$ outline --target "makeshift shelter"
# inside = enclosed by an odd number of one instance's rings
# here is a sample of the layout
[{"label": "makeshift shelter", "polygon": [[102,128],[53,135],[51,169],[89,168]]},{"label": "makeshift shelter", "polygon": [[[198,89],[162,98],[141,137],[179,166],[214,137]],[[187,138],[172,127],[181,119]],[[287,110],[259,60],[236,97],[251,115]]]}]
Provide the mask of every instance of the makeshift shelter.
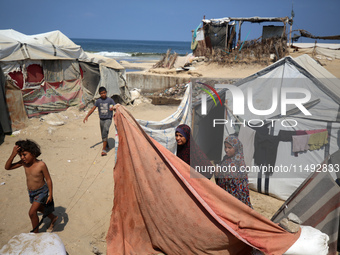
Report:
[{"label": "makeshift shelter", "polygon": [[1,68],[0,66],[0,146],[4,141],[5,134],[10,133],[12,133],[12,130],[9,115],[6,102],[5,85],[5,78]]},{"label": "makeshift shelter", "polygon": [[[339,149],[340,120],[339,116],[340,94],[339,80],[327,73],[324,68],[316,63],[307,55],[296,60],[287,56],[255,74],[239,81],[234,85],[242,91],[246,102],[248,93],[252,96],[253,107],[258,110],[266,110],[273,109],[273,92],[276,87],[276,96],[280,98],[285,88],[287,92],[292,88],[301,88],[310,92],[311,97],[307,103],[302,105],[312,114],[307,116],[297,107],[293,104],[287,104],[286,114],[282,114],[280,104],[271,113],[264,115],[255,114],[249,110],[250,103],[245,104],[243,115],[236,116],[232,110],[235,110],[233,96],[229,90],[223,89],[218,92],[223,103],[227,99],[227,115],[223,107],[214,105],[213,100],[207,100],[207,115],[201,115],[201,101],[193,105],[194,111],[193,132],[197,142],[209,157],[217,162],[224,156],[223,141],[226,136],[241,132],[245,150],[245,156],[248,160],[247,165],[252,167],[248,175],[251,189],[285,200],[291,195],[319,164],[326,163],[330,155]],[[285,141],[279,140],[278,135],[284,131],[292,132],[301,131],[309,131],[314,132],[318,130],[327,131],[327,138],[319,149],[313,149],[295,153],[292,147],[292,140]],[[260,133],[260,129],[264,130],[271,141],[270,145],[272,149],[268,151],[255,145],[260,141],[255,141],[255,135]],[[294,93],[287,93],[287,98],[292,99],[291,103],[302,98],[303,94],[290,90]],[[220,119],[220,125],[216,125],[217,129],[212,128],[214,119]],[[303,65],[310,69],[315,68],[314,75],[306,70]],[[266,171],[269,165],[273,166],[272,171]],[[194,80],[192,85],[197,87]],[[235,125],[235,121],[240,123]]]},{"label": "makeshift shelter", "polygon": [[[224,156],[223,141],[229,134],[236,134],[243,143],[245,162],[249,167],[249,188],[287,201],[272,219],[277,223],[291,212],[300,217],[303,225],[310,225],[329,235],[330,254],[336,254],[336,247],[338,240],[338,235],[340,204],[340,188],[334,181],[337,177],[340,165],[336,155],[339,156],[340,138],[340,80],[331,74],[307,54],[296,58],[286,57],[267,67],[253,75],[239,81],[235,85],[244,96],[244,114],[234,115],[234,110],[243,105],[236,102],[241,99],[226,89],[221,89],[218,93],[222,102],[226,102],[227,108],[216,106],[211,98],[206,101],[207,115],[202,114],[202,100],[193,104],[193,122],[192,126],[195,139],[208,156],[217,163]],[[277,88],[277,95],[280,99],[283,91],[290,91],[290,88],[302,88],[310,92],[312,98],[298,107],[293,104],[288,104],[286,114],[282,113],[279,104],[276,110],[264,115],[255,114],[249,110],[249,93],[252,98],[253,111],[273,109],[273,88]],[[298,132],[305,132],[311,134],[327,134],[321,143],[319,148],[308,148],[302,151],[294,152],[294,138],[299,137]],[[287,94],[287,98],[299,99],[303,98],[303,94],[294,92]],[[307,108],[311,115],[305,115],[300,109]],[[319,175],[313,175],[316,171],[327,172]],[[200,85],[193,80],[193,87]],[[214,119],[216,126],[212,128]],[[218,101],[216,94],[214,99]]]},{"label": "makeshift shelter", "polygon": [[[226,18],[212,19],[202,19],[202,26],[198,26],[193,32],[191,50],[192,48],[194,56],[205,56],[207,50],[211,51],[213,49],[220,49],[226,52],[229,52],[236,48],[239,50],[241,47],[241,38],[242,24],[245,22],[257,23],[270,22],[278,22],[283,23],[283,26],[263,26],[262,40],[270,38],[282,38],[287,39],[287,34],[286,29],[288,24],[292,25],[292,19],[285,17],[248,17],[250,18],[242,17],[224,17]],[[238,32],[236,28],[238,22]]]},{"label": "makeshift shelter", "polygon": [[286,231],[249,207],[209,180],[198,174],[193,177],[187,164],[146,134],[133,117],[127,112],[123,106],[118,106],[114,118],[118,133],[119,141],[117,160],[114,170],[114,203],[107,238],[107,254],[154,254],[160,251],[169,254],[250,254],[253,247],[267,254],[280,255],[287,251],[300,236],[300,232],[293,234]]},{"label": "makeshift shelter", "polygon": [[[8,107],[12,123],[23,123],[25,118],[64,110],[71,106],[76,106],[83,107],[96,96],[96,91],[98,86],[105,86],[108,90],[108,97],[117,96],[124,102],[129,101],[129,93],[126,86],[125,75],[125,69],[112,59],[102,58],[85,53],[80,46],[76,45],[72,41],[59,31],[54,31],[46,33],[28,36],[13,30],[0,30],[0,65],[6,77],[6,95],[7,99],[14,94],[22,93],[22,100],[18,96],[16,102],[10,100]],[[22,111],[22,102],[25,110]],[[19,129],[14,124],[14,129]]]}]

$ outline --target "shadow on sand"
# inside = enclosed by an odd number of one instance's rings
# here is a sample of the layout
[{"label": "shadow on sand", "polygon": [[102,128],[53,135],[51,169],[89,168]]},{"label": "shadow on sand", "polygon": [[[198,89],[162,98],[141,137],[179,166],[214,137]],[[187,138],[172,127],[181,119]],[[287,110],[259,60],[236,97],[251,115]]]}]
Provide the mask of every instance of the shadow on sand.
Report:
[{"label": "shadow on sand", "polygon": [[[108,138],[108,144],[109,148],[107,148],[107,152],[108,152],[112,149],[115,148],[115,140],[112,138]],[[89,147],[91,148],[95,148],[97,146],[102,144],[102,141],[101,141]]]},{"label": "shadow on sand", "polygon": [[[61,206],[57,206],[54,211],[53,213],[57,216],[58,216],[55,226],[52,232],[59,232],[63,231],[69,220],[68,216],[66,212],[66,208]],[[47,218],[45,218],[43,222],[42,226],[39,230],[39,232],[46,232],[50,224],[50,220]]]}]

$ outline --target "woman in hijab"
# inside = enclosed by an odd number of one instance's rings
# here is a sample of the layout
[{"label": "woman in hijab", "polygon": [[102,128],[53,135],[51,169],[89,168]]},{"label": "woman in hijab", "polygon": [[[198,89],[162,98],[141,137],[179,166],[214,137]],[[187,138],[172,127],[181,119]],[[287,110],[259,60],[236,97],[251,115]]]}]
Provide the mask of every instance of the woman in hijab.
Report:
[{"label": "woman in hijab", "polygon": [[248,178],[246,170],[246,166],[244,160],[243,150],[243,146],[239,139],[235,136],[228,136],[224,142],[226,155],[224,157],[221,163],[221,170],[216,175],[216,182],[219,186],[227,191],[235,197],[247,205],[252,208],[250,201],[249,193]]},{"label": "woman in hijab", "polygon": [[[208,158],[195,142],[194,140],[191,140],[191,130],[189,126],[185,124],[181,124],[176,128],[175,132],[175,136],[177,144],[177,153],[176,155],[188,164],[194,168],[197,166],[203,167],[212,166],[212,164]],[[199,172],[206,177],[210,179],[212,177],[212,173],[208,172],[203,172]],[[190,151],[190,146],[191,148],[191,154]]]}]

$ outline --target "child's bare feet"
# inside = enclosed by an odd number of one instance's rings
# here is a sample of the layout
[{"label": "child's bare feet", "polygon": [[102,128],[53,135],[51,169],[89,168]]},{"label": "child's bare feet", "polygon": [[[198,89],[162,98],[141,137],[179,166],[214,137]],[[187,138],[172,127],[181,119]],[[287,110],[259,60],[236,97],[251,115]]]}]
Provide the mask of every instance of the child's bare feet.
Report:
[{"label": "child's bare feet", "polygon": [[56,222],[58,218],[58,216],[55,216],[51,221],[49,228],[45,231],[50,232],[52,232],[54,227],[56,224]]}]

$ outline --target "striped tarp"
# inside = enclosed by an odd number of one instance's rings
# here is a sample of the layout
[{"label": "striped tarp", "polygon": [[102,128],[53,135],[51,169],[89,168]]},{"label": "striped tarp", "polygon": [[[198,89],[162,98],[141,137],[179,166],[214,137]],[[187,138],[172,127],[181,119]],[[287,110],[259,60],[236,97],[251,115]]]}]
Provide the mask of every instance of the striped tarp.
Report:
[{"label": "striped tarp", "polygon": [[328,172],[315,172],[310,175],[298,188],[285,202],[272,218],[271,221],[278,223],[282,219],[287,217],[289,213],[293,213],[299,217],[303,225],[311,226],[321,231],[329,236],[329,255],[336,255],[337,251],[337,246],[339,225],[340,205],[340,188]]}]

